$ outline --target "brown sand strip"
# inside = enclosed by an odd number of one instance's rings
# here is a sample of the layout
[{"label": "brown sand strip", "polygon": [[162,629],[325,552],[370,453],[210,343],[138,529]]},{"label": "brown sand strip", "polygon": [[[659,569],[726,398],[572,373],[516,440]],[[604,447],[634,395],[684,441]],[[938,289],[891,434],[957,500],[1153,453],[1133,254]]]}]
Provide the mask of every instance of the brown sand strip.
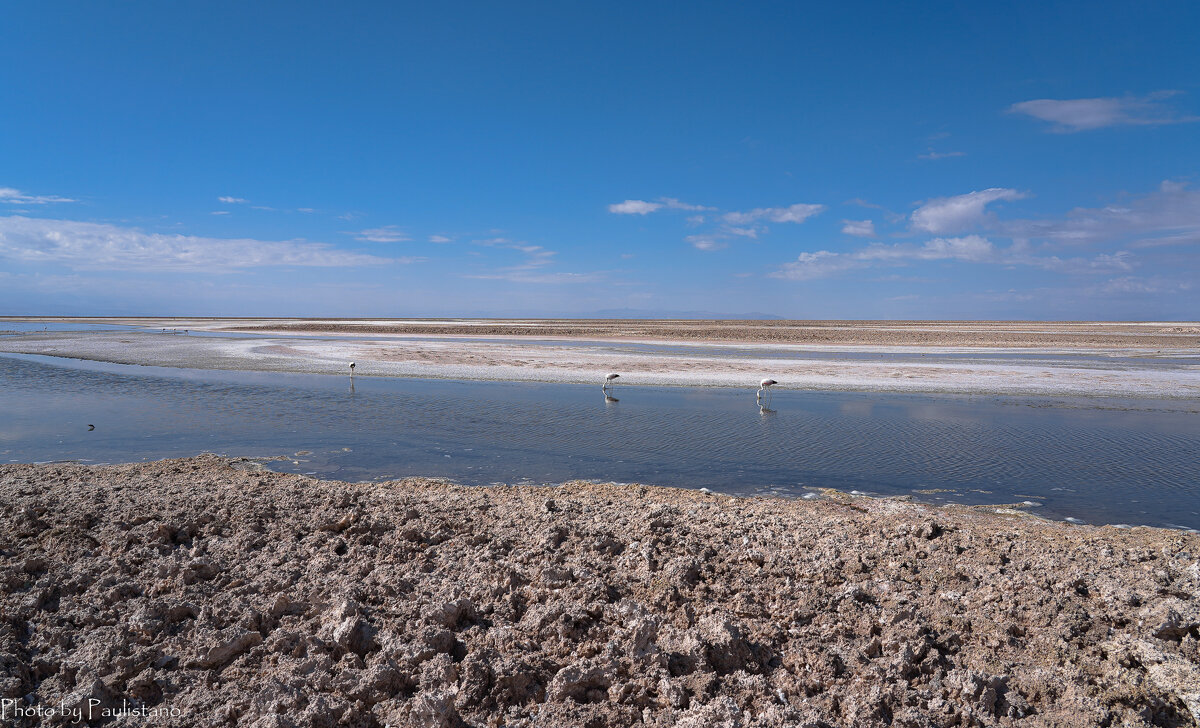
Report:
[{"label": "brown sand strip", "polygon": [[483,320],[472,323],[434,320],[398,323],[335,321],[301,321],[254,324],[239,323],[224,328],[232,331],[328,334],[500,336],[664,340],[827,345],[898,346],[1043,347],[1080,348],[1200,348],[1200,327],[1168,324],[1154,325],[1115,323],[1031,322],[735,321],[677,321],[583,320],[501,321]]},{"label": "brown sand strip", "polygon": [[[938,509],[893,501],[808,502],[726,497],[685,490],[578,483],[555,489],[528,487],[469,488],[416,479],[382,484],[348,484],[259,471],[250,462],[204,457],[113,467],[0,465],[0,698],[32,696],[43,706],[175,711],[175,717],[130,719],[126,724],[209,726],[993,726],[1195,726],[1200,708],[1200,537],[1165,530],[1080,527],[965,509]],[[13,717],[9,702],[4,726],[62,725],[65,721]]]}]

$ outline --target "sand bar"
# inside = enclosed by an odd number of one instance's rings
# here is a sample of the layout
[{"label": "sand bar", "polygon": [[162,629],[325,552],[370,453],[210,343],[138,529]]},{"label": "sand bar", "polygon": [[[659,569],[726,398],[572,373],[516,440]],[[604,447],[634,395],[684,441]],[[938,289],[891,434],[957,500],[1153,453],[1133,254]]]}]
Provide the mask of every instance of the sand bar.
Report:
[{"label": "sand bar", "polygon": [[[607,372],[620,372],[623,385],[754,386],[761,377],[775,378],[782,389],[1200,398],[1200,326],[1164,323],[930,322],[813,322],[445,321],[328,321],[197,319],[86,319],[90,322],[146,326],[149,332],[45,332],[0,337],[0,351],[169,367],[346,374],[348,361],[355,361],[358,376],[395,376],[493,380],[599,383]],[[236,334],[241,336],[201,336],[158,333],[163,330]]]}]

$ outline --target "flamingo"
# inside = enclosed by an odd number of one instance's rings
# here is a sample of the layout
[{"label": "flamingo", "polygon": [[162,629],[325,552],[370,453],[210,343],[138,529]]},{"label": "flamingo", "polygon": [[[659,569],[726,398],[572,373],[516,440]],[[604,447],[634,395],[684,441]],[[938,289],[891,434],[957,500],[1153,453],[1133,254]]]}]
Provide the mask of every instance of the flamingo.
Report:
[{"label": "flamingo", "polygon": [[353,361],[349,363],[349,367],[351,376],[353,376],[355,368],[355,361],[354,363]]},{"label": "flamingo", "polygon": [[602,390],[606,390],[610,385],[615,385],[615,381],[620,375],[615,373],[611,373],[606,376],[604,385],[602,386]]},{"label": "flamingo", "polygon": [[768,393],[770,402],[770,387],[778,383],[777,381],[769,378],[765,378],[760,381],[760,386],[757,393],[757,399],[761,400],[761,395],[765,389]]}]

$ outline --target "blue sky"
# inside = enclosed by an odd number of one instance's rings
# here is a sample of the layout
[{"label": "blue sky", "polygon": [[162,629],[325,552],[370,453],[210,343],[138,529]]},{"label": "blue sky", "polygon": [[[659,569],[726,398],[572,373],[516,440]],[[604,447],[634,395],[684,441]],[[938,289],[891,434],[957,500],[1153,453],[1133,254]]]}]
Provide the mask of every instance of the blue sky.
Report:
[{"label": "blue sky", "polygon": [[354,316],[571,315],[606,310],[760,312],[799,318],[1037,318],[1196,319],[1200,313],[1200,4],[1168,1],[1145,3],[577,3],[76,2],[8,4],[0,16],[0,313]]}]

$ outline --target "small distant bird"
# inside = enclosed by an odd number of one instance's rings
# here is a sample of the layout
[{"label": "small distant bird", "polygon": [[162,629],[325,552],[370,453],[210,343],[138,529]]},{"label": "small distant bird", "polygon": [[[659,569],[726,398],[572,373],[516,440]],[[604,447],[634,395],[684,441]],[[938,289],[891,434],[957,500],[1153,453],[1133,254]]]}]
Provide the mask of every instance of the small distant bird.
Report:
[{"label": "small distant bird", "polygon": [[93,431],[95,428],[96,427],[92,424],[89,424],[87,425],[88,431]]},{"label": "small distant bird", "polygon": [[615,385],[615,381],[620,375],[615,373],[606,374],[604,386],[603,384],[602,389],[603,390],[607,389],[611,385]]},{"label": "small distant bird", "polygon": [[355,368],[355,362],[351,362],[349,363],[349,367],[351,374],[352,375],[353,375]]},{"label": "small distant bird", "polygon": [[765,378],[760,381],[760,386],[757,393],[757,398],[761,399],[761,395],[765,390],[770,394],[770,387],[778,383],[776,380]]}]

